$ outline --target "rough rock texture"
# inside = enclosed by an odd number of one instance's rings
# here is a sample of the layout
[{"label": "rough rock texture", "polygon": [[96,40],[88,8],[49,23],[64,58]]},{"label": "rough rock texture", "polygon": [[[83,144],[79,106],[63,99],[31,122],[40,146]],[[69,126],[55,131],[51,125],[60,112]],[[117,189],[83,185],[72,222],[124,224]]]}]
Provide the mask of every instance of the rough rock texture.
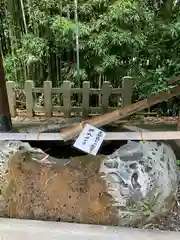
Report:
[{"label": "rough rock texture", "polygon": [[143,142],[138,143],[130,142],[119,149],[111,155],[107,157],[103,156],[83,156],[70,159],[58,159],[46,156],[44,152],[39,149],[31,148],[28,143],[16,142],[0,142],[0,187],[1,191],[0,212],[0,216],[20,218],[38,219],[86,223],[116,225],[137,225],[142,222],[147,222],[167,212],[172,208],[177,188],[177,178],[175,162],[176,158],[171,149],[163,143]]},{"label": "rough rock texture", "polygon": [[176,158],[174,153],[170,147],[162,142],[157,142],[145,141],[139,142],[129,141],[127,144],[121,147],[111,155],[110,155],[104,159],[101,165],[100,172],[105,173],[104,178],[107,184],[109,193],[117,203],[113,204],[119,208],[119,225],[133,225],[146,223],[157,217],[161,216],[171,210],[174,205],[178,186],[178,182],[176,162]]},{"label": "rough rock texture", "polygon": [[117,216],[117,209],[111,206],[112,198],[108,193],[106,186],[104,181],[99,174],[100,162],[100,157],[95,158],[90,156],[75,158],[72,160],[59,160],[50,158],[48,159],[52,164],[48,164],[40,161],[46,155],[39,150],[31,149],[28,145],[18,143],[21,150],[14,151],[8,161],[8,166],[5,171],[3,177],[6,184],[1,187],[4,204],[3,213],[1,210],[1,216],[13,217],[18,218],[39,219],[61,221],[106,224],[117,225],[118,221]]}]

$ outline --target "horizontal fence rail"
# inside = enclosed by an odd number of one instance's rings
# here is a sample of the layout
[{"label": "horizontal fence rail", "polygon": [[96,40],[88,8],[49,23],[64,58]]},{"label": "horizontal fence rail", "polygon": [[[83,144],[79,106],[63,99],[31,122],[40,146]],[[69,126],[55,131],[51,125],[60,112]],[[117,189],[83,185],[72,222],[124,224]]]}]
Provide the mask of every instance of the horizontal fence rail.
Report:
[{"label": "horizontal fence rail", "polygon": [[[105,140],[138,140],[142,141],[149,140],[176,140],[180,139],[180,131],[159,131],[155,132],[107,132],[106,135]],[[38,140],[45,141],[63,141],[63,138],[60,133],[1,133],[0,136],[0,140],[5,140],[26,141],[40,141]]]},{"label": "horizontal fence rail", "polygon": [[[118,107],[109,107],[109,102],[110,96],[115,95],[120,95],[121,101],[121,107],[131,104],[132,92],[132,81],[131,77],[124,77],[122,80],[122,88],[112,88],[110,82],[106,81],[102,84],[102,89],[90,88],[90,82],[84,81],[81,88],[72,88],[72,82],[68,81],[64,81],[61,87],[57,88],[52,88],[52,81],[44,81],[44,87],[34,87],[34,82],[29,80],[25,82],[24,92],[25,94],[25,100],[26,116],[31,119],[37,112],[42,113],[47,117],[53,116],[53,113],[62,113],[66,117],[70,117],[72,113],[77,113],[85,117],[89,115],[96,114],[102,114],[115,109]],[[20,89],[15,89],[15,85],[13,81],[7,81],[6,83],[9,103],[11,116],[14,117],[17,115],[16,92]],[[37,106],[35,103],[34,94],[43,94],[44,96],[43,106]],[[72,98],[73,94],[77,94],[82,97],[82,101],[80,105],[76,106],[72,106]],[[97,95],[101,101],[99,101],[98,106],[95,107],[91,105],[90,96],[92,95]],[[62,105],[53,104],[52,98],[56,93],[60,97],[62,94]]]}]

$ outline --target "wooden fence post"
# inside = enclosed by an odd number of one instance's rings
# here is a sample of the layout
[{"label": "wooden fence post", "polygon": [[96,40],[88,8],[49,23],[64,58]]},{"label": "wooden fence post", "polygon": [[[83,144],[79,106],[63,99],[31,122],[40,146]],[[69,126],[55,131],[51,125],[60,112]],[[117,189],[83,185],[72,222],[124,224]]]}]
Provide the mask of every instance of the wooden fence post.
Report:
[{"label": "wooden fence post", "polygon": [[3,60],[2,55],[0,50],[0,132],[8,132],[12,130],[12,123],[11,119],[9,106],[8,101],[7,91],[6,87],[4,71],[3,62]]},{"label": "wooden fence post", "polygon": [[34,104],[33,100],[34,102],[33,95],[33,91],[32,91],[34,86],[34,82],[30,80],[29,80],[25,82],[25,87],[26,103],[26,110],[27,116],[28,118],[32,118],[33,116],[33,108]]},{"label": "wooden fence post", "polygon": [[63,84],[63,107],[64,117],[68,117],[70,116],[71,104],[71,95],[70,97],[71,91],[71,82],[69,81],[64,81]]},{"label": "wooden fence post", "polygon": [[10,113],[12,118],[16,116],[16,100],[14,86],[15,86],[13,81],[7,81],[6,84],[8,98]]},{"label": "wooden fence post", "polygon": [[109,81],[105,81],[102,86],[102,113],[104,113],[108,112],[109,100],[109,99],[111,92],[111,86]]},{"label": "wooden fence post", "polygon": [[133,82],[131,77],[127,76],[125,77],[123,77],[122,84],[123,91],[122,98],[122,107],[124,107],[130,104],[131,104],[132,100],[132,92]]},{"label": "wooden fence post", "polygon": [[84,81],[83,84],[83,91],[82,106],[82,113],[83,117],[88,117],[89,113],[89,101],[90,95],[89,97],[90,82],[86,81]]},{"label": "wooden fence post", "polygon": [[52,113],[52,82],[50,81],[44,81],[44,102],[45,116],[47,117],[51,117]]}]

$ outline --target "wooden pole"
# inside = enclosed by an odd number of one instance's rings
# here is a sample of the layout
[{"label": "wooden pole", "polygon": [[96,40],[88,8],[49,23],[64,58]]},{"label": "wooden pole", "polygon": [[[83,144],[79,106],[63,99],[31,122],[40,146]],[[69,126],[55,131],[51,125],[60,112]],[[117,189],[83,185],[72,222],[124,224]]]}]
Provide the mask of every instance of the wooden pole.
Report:
[{"label": "wooden pole", "polygon": [[[137,132],[106,132],[106,135],[104,140],[110,141],[117,140],[137,140],[144,141],[149,140],[147,141],[156,140],[179,140],[180,138],[180,131],[166,131],[148,132],[144,130],[141,130],[143,131],[137,129]],[[57,133],[42,133],[34,132],[32,133],[1,133],[0,136],[0,141],[6,141],[4,140],[11,141],[63,141],[61,134]]]},{"label": "wooden pole", "polygon": [[10,113],[9,108],[7,92],[5,81],[3,65],[3,61],[2,56],[0,51],[0,132],[8,132],[12,130],[12,125]]},{"label": "wooden pole", "polygon": [[81,122],[81,123],[69,128],[64,129],[66,130],[61,131],[61,135],[64,140],[65,141],[69,140],[73,138],[79,134],[87,123],[92,125],[96,127],[99,127],[110,123],[117,120],[124,118],[133,114],[137,112],[145,109],[164,101],[176,95],[180,92],[180,86],[177,86],[167,90],[159,93],[144,100],[142,100],[119,109],[114,111],[110,113],[107,113],[103,115]]}]

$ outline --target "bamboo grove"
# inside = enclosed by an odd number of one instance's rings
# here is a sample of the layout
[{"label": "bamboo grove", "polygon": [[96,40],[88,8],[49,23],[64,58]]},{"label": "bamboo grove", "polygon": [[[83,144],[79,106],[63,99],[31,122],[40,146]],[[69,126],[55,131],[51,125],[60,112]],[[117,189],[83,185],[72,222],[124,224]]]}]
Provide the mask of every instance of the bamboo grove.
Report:
[{"label": "bamboo grove", "polygon": [[[180,5],[178,1],[168,0],[82,0],[77,1],[67,0],[0,0],[0,48],[3,54],[5,66],[6,79],[15,81],[18,86],[23,85],[25,80],[34,80],[37,86],[41,86],[44,80],[51,79],[54,87],[60,85],[63,80],[71,80],[75,86],[80,85],[85,80],[90,80],[92,87],[96,87],[102,84],[103,80],[110,80],[113,87],[118,87],[120,83],[120,79],[124,76],[130,75],[135,79],[134,84],[135,93],[133,98],[140,99],[168,87],[164,79],[180,73]],[[79,46],[80,82],[77,82],[77,70],[76,37],[77,23],[75,20],[75,14],[77,8],[79,36]]]}]

